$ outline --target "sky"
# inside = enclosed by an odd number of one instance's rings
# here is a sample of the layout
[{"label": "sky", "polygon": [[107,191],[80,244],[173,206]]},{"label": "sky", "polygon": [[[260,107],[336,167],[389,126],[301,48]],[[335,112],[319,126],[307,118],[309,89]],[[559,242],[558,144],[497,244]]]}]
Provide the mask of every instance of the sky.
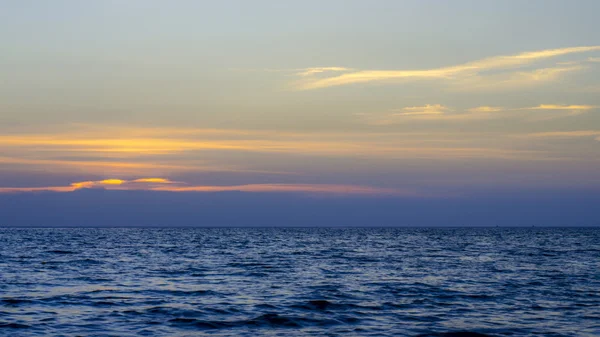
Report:
[{"label": "sky", "polygon": [[53,1],[0,1],[0,226],[123,225],[269,226],[273,225],[432,226],[600,225],[600,169],[600,2],[594,0],[408,1],[266,1],[196,1],[108,0],[91,2],[59,0]]}]

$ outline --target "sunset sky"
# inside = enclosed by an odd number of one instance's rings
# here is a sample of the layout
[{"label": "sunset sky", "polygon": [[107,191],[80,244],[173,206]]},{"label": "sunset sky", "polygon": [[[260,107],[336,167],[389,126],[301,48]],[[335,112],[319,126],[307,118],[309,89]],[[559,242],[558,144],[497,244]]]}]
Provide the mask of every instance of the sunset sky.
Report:
[{"label": "sunset sky", "polygon": [[[342,213],[365,204],[364,218],[377,209],[386,225],[397,225],[394,206],[417,203],[422,210],[473,209],[475,203],[488,197],[488,211],[503,215],[510,199],[526,198],[518,206],[531,209],[539,196],[551,205],[566,205],[577,224],[599,224],[600,219],[593,205],[600,197],[600,20],[600,2],[594,0],[466,1],[151,1],[147,0],[59,1],[10,1],[0,4],[0,207],[0,226],[16,220],[33,208],[46,215],[73,202],[64,195],[80,195],[90,217],[119,199],[139,206],[146,198],[160,198],[161,213],[177,212],[165,200],[194,203],[199,197],[225,209],[243,198],[243,206],[269,212],[270,200],[318,213],[328,202]],[[546,211],[528,213],[530,223],[557,218]],[[124,206],[111,221],[141,209]],[[507,204],[493,208],[500,194]],[[220,224],[218,211],[212,221]]]}]

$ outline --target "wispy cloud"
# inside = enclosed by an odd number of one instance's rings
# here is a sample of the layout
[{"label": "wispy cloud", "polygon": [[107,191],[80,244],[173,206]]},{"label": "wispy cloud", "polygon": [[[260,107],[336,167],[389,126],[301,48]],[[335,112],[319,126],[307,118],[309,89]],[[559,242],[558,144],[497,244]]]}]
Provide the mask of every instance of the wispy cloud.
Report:
[{"label": "wispy cloud", "polygon": [[589,110],[597,108],[597,106],[591,105],[566,105],[546,104],[541,104],[535,107],[525,108],[520,108],[523,110]]},{"label": "wispy cloud", "polygon": [[507,90],[518,88],[537,86],[557,80],[562,76],[584,69],[585,67],[578,65],[576,66],[557,66],[537,69],[525,71],[521,70],[504,71],[497,73],[471,74],[467,76],[461,76],[452,79],[450,89],[454,91],[476,91]]},{"label": "wispy cloud", "polygon": [[403,121],[419,119],[426,120],[437,120],[446,118],[451,115],[446,114],[452,109],[440,104],[426,104],[428,105],[420,106],[406,107],[396,110],[392,110],[388,113],[382,115],[380,114],[363,114],[359,115],[361,119],[365,120],[369,125],[390,125],[399,123]]},{"label": "wispy cloud", "polygon": [[[440,104],[428,104],[424,106],[414,107],[407,107],[381,114],[358,114],[360,119],[371,125],[389,125],[411,121],[419,120],[424,121],[464,121],[485,120],[503,118],[522,118],[537,121],[580,115],[598,107],[594,105],[570,105],[542,104],[532,107],[510,108],[487,106],[482,106],[470,108],[457,112],[453,109]],[[523,115],[527,111],[550,111],[567,112],[553,115],[536,116]]]},{"label": "wispy cloud", "polygon": [[150,183],[169,184],[173,184],[177,182],[171,181],[169,179],[161,178],[140,178],[132,181],[134,183]]},{"label": "wispy cloud", "polygon": [[56,192],[72,192],[83,189],[129,190],[157,191],[168,192],[226,192],[231,191],[261,193],[303,193],[314,194],[345,195],[385,195],[408,196],[423,196],[415,191],[367,186],[353,185],[325,184],[257,184],[235,185],[197,185],[189,186],[163,178],[141,178],[133,180],[109,179],[98,181],[86,181],[73,183],[68,186],[28,187],[0,187],[0,193]]},{"label": "wispy cloud", "polygon": [[[393,80],[412,80],[437,79],[454,81],[464,86],[470,82],[473,87],[486,76],[504,76],[503,81],[508,85],[514,85],[518,83],[531,83],[551,80],[564,73],[581,69],[580,66],[563,67],[563,66],[535,69],[531,71],[526,71],[519,69],[520,67],[563,55],[596,51],[600,50],[600,46],[584,46],[528,52],[513,55],[492,57],[454,66],[419,70],[366,70],[352,71],[339,67],[338,71],[344,71],[341,75],[325,77],[308,76],[315,73],[307,72],[302,73],[303,78],[294,84],[295,88],[299,90],[311,90],[360,83],[377,82]],[[508,75],[486,74],[487,71],[496,70],[512,70]],[[490,83],[478,83],[480,85]],[[330,67],[336,69],[338,67]]]},{"label": "wispy cloud", "polygon": [[[165,163],[132,161],[91,160],[87,158],[78,160],[46,159],[0,156],[0,161],[5,168],[9,165],[20,165],[28,167],[39,166],[44,167],[46,171],[53,171],[53,168],[58,168],[58,171],[65,171],[70,168],[79,171],[100,173],[107,172],[121,172],[126,173],[146,171],[150,171],[154,172],[159,171],[171,172],[176,171],[187,171],[194,170],[203,171],[203,169],[211,169],[197,165],[193,167],[181,165],[173,163],[169,164]],[[213,167],[212,170],[221,170],[222,168]]]},{"label": "wispy cloud", "polygon": [[580,115],[589,112],[590,110],[598,108],[598,106],[590,105],[564,105],[546,104],[542,104],[535,107],[523,108],[519,110],[545,111],[558,111],[558,114],[541,116],[537,116],[533,119],[534,121],[547,120],[567,117]]},{"label": "wispy cloud", "polygon": [[[299,174],[294,167],[278,163],[276,171],[259,161],[235,160],[247,156],[243,153],[254,153],[275,158],[282,155],[333,158],[369,158],[377,160],[430,158],[440,160],[467,158],[496,158],[520,160],[535,158],[544,154],[510,148],[495,147],[489,148],[474,146],[452,146],[447,137],[432,138],[432,133],[354,133],[350,132],[291,133],[278,131],[210,130],[195,129],[103,127],[97,125],[87,130],[83,125],[68,131],[26,133],[6,133],[0,136],[0,170],[43,170],[50,172],[124,176],[132,177],[142,174],[160,176],[181,172],[226,172],[234,174],[246,174],[294,175]],[[473,118],[462,114],[447,113],[450,109],[441,105],[432,104],[419,107],[409,107],[392,112],[390,116],[369,120],[373,125],[392,124],[407,118]]]},{"label": "wispy cloud", "polygon": [[235,71],[248,72],[257,72],[278,73],[282,73],[291,75],[302,76],[300,77],[316,75],[329,72],[347,72],[352,71],[355,69],[345,67],[335,66],[331,66],[329,67],[319,67],[297,68],[272,69],[270,68],[248,69],[247,68],[241,69],[234,68],[229,70]]},{"label": "wispy cloud", "polygon": [[396,113],[396,115],[401,116],[423,116],[438,115],[442,115],[450,109],[447,107],[439,104],[429,105],[422,106],[408,107],[402,108],[400,112]]},{"label": "wispy cloud", "polygon": [[72,183],[68,186],[31,187],[0,187],[0,193],[34,192],[41,192],[45,191],[50,192],[71,192],[82,189],[86,189],[99,188],[113,190],[149,190],[163,184],[173,184],[177,183],[164,178],[143,178],[132,180],[127,180],[111,178],[97,181],[85,181]]},{"label": "wispy cloud", "polygon": [[476,107],[467,109],[468,112],[473,113],[479,113],[498,112],[506,110],[502,107],[484,106],[478,106],[480,107]]},{"label": "wispy cloud", "polygon": [[600,141],[600,130],[577,130],[573,131],[555,131],[547,132],[531,133],[523,135],[519,135],[518,137],[536,138],[579,138],[592,137],[596,137],[595,140]]},{"label": "wispy cloud", "polygon": [[317,184],[249,184],[247,185],[223,186],[193,186],[171,187],[161,187],[151,188],[155,191],[184,192],[216,192],[233,191],[246,192],[265,193],[274,192],[281,193],[285,192],[298,193],[332,194],[341,195],[391,195],[420,196],[415,192],[396,189],[354,185]]},{"label": "wispy cloud", "polygon": [[315,67],[313,68],[298,69],[297,75],[302,76],[309,76],[322,73],[329,72],[346,72],[354,70],[350,68],[340,67]]}]

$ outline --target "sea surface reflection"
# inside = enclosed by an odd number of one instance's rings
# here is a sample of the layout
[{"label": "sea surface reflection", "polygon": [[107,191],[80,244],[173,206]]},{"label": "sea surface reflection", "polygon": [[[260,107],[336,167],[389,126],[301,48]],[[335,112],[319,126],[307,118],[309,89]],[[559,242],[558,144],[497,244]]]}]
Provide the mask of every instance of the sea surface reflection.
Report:
[{"label": "sea surface reflection", "polygon": [[21,336],[61,335],[68,336],[195,336],[199,335],[238,336],[474,336],[481,334],[500,336],[548,335],[553,336],[600,336],[600,229],[518,228],[389,229],[371,228],[336,229],[318,228],[287,228],[82,229],[16,229],[0,228],[0,335]]}]

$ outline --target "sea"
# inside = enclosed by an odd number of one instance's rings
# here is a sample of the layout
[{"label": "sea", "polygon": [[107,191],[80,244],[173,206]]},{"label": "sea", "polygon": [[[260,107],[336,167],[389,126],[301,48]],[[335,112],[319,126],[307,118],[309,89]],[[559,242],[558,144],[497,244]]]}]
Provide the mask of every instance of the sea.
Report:
[{"label": "sea", "polygon": [[396,336],[600,336],[600,228],[534,228],[0,228],[0,336]]}]

